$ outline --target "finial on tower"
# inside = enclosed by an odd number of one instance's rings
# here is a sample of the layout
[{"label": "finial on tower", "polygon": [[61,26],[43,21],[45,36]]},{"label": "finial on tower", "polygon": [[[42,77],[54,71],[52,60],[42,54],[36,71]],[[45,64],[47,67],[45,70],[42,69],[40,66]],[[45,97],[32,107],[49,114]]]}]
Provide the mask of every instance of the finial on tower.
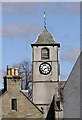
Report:
[{"label": "finial on tower", "polygon": [[45,10],[44,12],[44,26],[46,30],[46,19]]}]

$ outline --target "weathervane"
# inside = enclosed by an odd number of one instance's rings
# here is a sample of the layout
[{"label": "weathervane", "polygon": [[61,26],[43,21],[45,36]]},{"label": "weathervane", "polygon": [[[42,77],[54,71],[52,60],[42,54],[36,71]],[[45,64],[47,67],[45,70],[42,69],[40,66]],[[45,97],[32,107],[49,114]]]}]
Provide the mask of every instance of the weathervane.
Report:
[{"label": "weathervane", "polygon": [[46,19],[45,10],[44,12],[44,26],[46,30]]}]

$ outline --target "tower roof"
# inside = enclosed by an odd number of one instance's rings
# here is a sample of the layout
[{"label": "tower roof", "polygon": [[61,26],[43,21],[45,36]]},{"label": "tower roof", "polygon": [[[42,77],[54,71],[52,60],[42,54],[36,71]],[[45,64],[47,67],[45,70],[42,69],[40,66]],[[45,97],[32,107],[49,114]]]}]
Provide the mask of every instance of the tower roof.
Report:
[{"label": "tower roof", "polygon": [[52,46],[56,46],[60,47],[60,44],[58,42],[57,44],[53,37],[48,31],[47,29],[44,29],[42,33],[40,34],[35,42],[36,43],[30,44],[33,46],[42,46],[46,45],[50,46],[54,45]]}]

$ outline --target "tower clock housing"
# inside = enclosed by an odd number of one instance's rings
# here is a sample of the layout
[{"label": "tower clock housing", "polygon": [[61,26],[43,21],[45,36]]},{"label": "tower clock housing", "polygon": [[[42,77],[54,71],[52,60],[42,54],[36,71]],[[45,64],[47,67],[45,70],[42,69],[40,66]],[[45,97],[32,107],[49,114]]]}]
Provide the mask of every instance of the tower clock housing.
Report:
[{"label": "tower clock housing", "polygon": [[32,99],[35,104],[41,109],[43,106],[44,111],[46,112],[46,111],[50,105],[54,95],[57,94],[58,94],[58,90],[59,74],[59,56],[58,52],[60,45],[58,42],[57,44],[53,37],[48,31],[46,28],[45,28],[43,32],[38,36],[36,42],[32,44],[31,44],[33,51],[32,70],[33,71],[32,75],[33,73],[32,80]]}]

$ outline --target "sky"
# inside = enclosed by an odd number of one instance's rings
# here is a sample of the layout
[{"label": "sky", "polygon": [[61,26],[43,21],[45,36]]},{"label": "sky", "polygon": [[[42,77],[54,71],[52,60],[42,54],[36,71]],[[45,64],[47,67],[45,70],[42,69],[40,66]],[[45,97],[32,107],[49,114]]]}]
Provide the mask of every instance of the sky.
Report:
[{"label": "sky", "polygon": [[[0,16],[2,14],[2,24],[1,23],[0,26],[0,30],[2,25],[2,54],[2,70],[6,70],[7,65],[9,65],[12,67],[13,64],[17,64],[23,61],[28,59],[31,63],[32,61],[32,52],[31,43],[35,43],[34,42],[39,34],[44,30],[44,19],[43,14],[45,9],[46,15],[46,20],[47,28],[48,32],[50,32],[54,38],[56,42],[60,43],[59,53],[60,71],[60,80],[64,80],[63,81],[67,80],[68,77],[79,55],[80,51],[80,2],[3,2],[2,5],[2,12],[0,10]],[[2,87],[2,84],[0,84],[0,87]],[[1,39],[1,35],[0,33],[0,37]]]}]

